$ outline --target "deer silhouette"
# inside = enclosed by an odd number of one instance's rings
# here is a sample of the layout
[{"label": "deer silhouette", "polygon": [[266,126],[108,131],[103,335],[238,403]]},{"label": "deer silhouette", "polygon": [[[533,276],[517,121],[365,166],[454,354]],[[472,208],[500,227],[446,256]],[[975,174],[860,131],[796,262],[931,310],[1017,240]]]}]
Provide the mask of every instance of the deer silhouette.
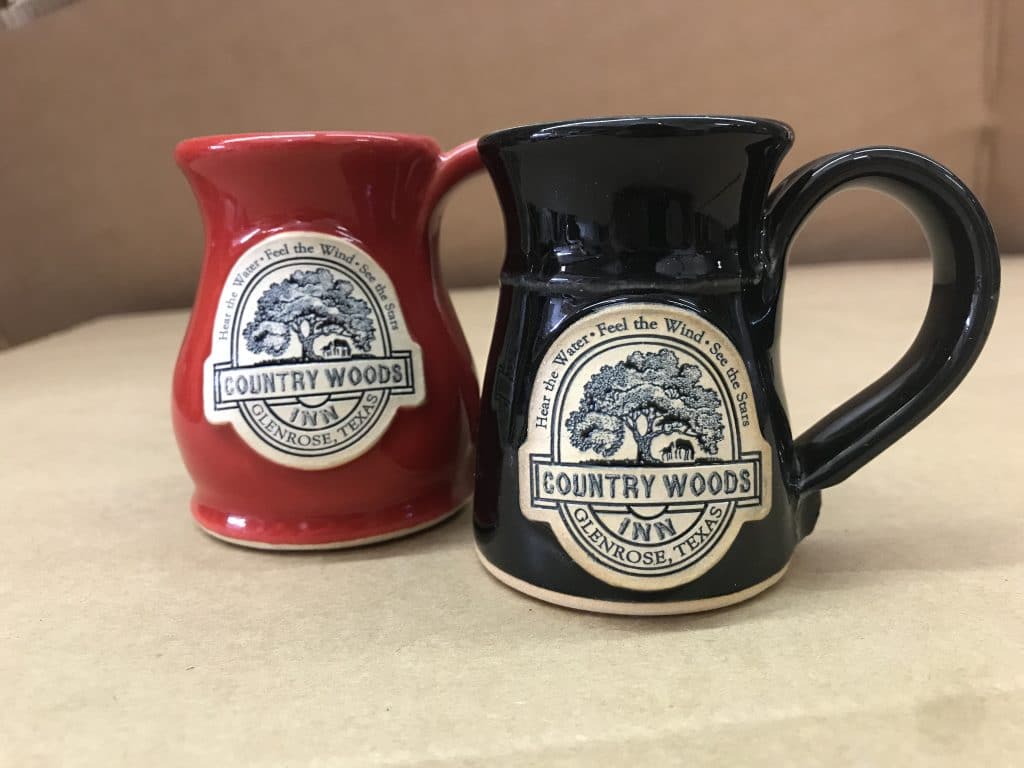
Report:
[{"label": "deer silhouette", "polygon": [[692,460],[694,457],[694,445],[689,441],[678,437],[671,445],[670,447],[674,449],[675,457],[685,460]]}]

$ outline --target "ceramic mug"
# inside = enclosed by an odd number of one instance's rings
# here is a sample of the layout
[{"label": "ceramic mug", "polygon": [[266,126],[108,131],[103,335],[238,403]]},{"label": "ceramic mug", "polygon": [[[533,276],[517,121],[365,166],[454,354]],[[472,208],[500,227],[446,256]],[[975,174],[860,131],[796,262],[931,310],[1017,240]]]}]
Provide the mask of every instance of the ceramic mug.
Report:
[{"label": "ceramic mug", "polygon": [[[999,282],[998,252],[991,227],[975,196],[950,171],[916,152],[886,146],[860,149],[823,157],[794,172],[770,193],[773,176],[794,138],[788,125],[770,120],[729,117],[651,117],[596,120],[529,126],[494,133],[479,140],[481,155],[499,193],[508,232],[498,314],[483,391],[474,512],[477,548],[485,567],[499,580],[532,596],[574,608],[625,614],[679,613],[720,607],[751,597],[781,579],[798,541],[812,531],[819,511],[821,489],[840,482],[920,422],[952,392],[975,361],[993,321]],[[778,363],[781,300],[788,245],[805,218],[826,196],[849,185],[868,185],[901,199],[925,229],[934,261],[931,301],[920,333],[904,357],[885,375],[793,440],[783,398]]]},{"label": "ceramic mug", "polygon": [[437,523],[458,509],[472,494],[473,443],[478,412],[477,383],[468,349],[440,277],[436,250],[439,204],[446,192],[481,165],[474,142],[443,155],[431,138],[399,134],[312,132],[209,137],[186,140],[177,147],[176,160],[192,186],[205,223],[206,247],[194,307],[173,376],[173,422],[182,456],[196,486],[191,505],[194,520],[209,534],[238,544],[278,549],[339,547],[391,538]]}]

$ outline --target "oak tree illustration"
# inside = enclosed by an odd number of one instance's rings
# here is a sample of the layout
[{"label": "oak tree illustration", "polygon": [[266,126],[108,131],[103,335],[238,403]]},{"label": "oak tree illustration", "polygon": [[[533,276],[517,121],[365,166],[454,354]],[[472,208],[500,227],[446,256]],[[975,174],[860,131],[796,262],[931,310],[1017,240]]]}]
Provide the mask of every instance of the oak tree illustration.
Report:
[{"label": "oak tree illustration", "polygon": [[247,347],[252,353],[265,353],[275,357],[282,355],[289,346],[293,334],[300,341],[303,360],[319,360],[323,358],[314,350],[314,342],[319,338],[341,336],[347,338],[356,349],[367,353],[374,338],[374,328],[368,303],[362,299],[352,296],[353,288],[351,283],[343,279],[337,279],[325,267],[312,270],[297,270],[282,281],[273,283],[258,299],[256,315],[243,331]]},{"label": "oak tree illustration", "polygon": [[694,437],[707,454],[714,455],[723,436],[722,403],[717,391],[699,384],[701,370],[697,365],[682,363],[670,349],[657,352],[634,352],[617,364],[603,366],[586,383],[578,410],[571,413],[566,423],[572,445],[581,450],[592,451],[606,457],[613,455],[623,444],[627,431],[636,445],[638,463],[655,463],[651,450],[652,442],[661,435],[678,434]]}]

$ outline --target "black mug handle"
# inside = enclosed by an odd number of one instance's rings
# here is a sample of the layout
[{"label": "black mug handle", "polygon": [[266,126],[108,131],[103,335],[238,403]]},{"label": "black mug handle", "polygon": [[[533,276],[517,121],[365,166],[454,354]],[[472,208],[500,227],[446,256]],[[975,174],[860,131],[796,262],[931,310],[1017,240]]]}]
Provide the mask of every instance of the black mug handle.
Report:
[{"label": "black mug handle", "polygon": [[796,486],[801,493],[824,488],[843,481],[918,424],[952,393],[975,361],[988,335],[997,305],[1000,273],[998,250],[992,228],[980,204],[964,183],[945,167],[919,153],[892,147],[869,147],[826,156],[800,168],[784,180],[769,198],[766,222],[768,269],[766,287],[774,292],[780,285],[788,245],[812,210],[829,195],[848,186],[865,186],[885,192],[901,201],[916,216],[927,238],[933,261],[933,289],[923,325],[908,351],[886,374],[813,425],[795,440]]}]

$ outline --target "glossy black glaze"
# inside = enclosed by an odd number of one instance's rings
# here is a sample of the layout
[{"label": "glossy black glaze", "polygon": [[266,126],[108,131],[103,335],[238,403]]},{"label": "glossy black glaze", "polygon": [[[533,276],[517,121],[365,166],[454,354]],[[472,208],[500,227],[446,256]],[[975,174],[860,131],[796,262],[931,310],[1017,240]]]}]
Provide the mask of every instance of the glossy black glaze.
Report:
[{"label": "glossy black glaze", "polygon": [[[558,593],[608,601],[670,602],[728,595],[764,581],[786,565],[797,542],[813,528],[820,502],[819,489],[842,480],[919,422],[949,394],[976,359],[991,324],[998,288],[998,255],[991,229],[976,199],[949,171],[921,155],[893,148],[870,148],[824,158],[795,172],[768,197],[774,173],[793,139],[789,126],[773,121],[725,117],[660,117],[599,120],[522,127],[485,136],[478,147],[496,186],[506,220],[508,240],[497,319],[484,386],[475,496],[477,546],[491,563],[515,577]],[[575,318],[609,302],[640,299],[675,304],[697,312],[719,327],[739,349],[751,379],[761,431],[773,450],[773,505],[766,519],[745,523],[727,553],[710,571],[689,584],[656,592],[638,592],[612,586],[588,574],[566,555],[547,525],[525,519],[520,510],[516,452],[526,436],[525,412],[536,368],[553,336]],[[788,243],[808,213],[828,194],[852,182],[873,184],[903,199],[923,223],[935,257],[934,295],[921,334],[903,359],[889,373],[794,441],[781,392],[777,360],[781,289]]]},{"label": "glossy black glaze", "polygon": [[980,203],[962,181],[937,162],[912,151],[889,147],[872,147],[835,154],[806,165],[789,176],[772,195],[767,220],[769,267],[758,302],[748,302],[748,310],[756,316],[762,308],[773,320],[760,326],[773,329],[771,338],[759,337],[759,343],[773,345],[777,326],[778,293],[782,285],[785,255],[791,239],[813,207],[842,186],[864,186],[880,190],[903,202],[917,218],[927,238],[933,258],[933,288],[923,325],[907,353],[881,378],[815,424],[795,441],[800,490],[820,489],[841,482],[909,431],[949,396],[974,363],[989,332],[997,305],[1000,273],[998,250],[993,231]]}]

